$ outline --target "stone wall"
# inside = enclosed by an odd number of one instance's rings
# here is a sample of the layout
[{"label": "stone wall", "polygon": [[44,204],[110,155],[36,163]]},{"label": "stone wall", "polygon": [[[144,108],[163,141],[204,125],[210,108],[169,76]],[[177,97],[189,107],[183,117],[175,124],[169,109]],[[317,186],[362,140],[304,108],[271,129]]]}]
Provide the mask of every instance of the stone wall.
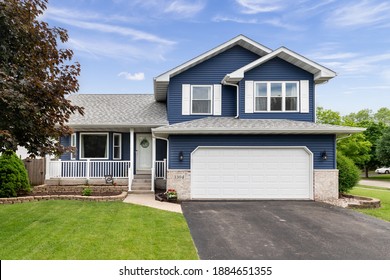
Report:
[{"label": "stone wall", "polygon": [[326,201],[331,200],[338,199],[339,194],[338,187],[338,175],[339,173],[337,169],[327,170],[315,169],[314,172],[314,200],[319,201]]},{"label": "stone wall", "polygon": [[189,170],[168,170],[167,173],[167,189],[175,189],[177,192],[179,201],[180,200],[187,200],[191,199],[191,171]]}]

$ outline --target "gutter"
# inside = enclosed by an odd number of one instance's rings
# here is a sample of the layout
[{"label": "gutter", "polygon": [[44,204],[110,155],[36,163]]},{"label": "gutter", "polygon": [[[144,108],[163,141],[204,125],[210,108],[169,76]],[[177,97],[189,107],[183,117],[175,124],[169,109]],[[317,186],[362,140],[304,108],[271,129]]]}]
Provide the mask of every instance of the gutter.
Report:
[{"label": "gutter", "polygon": [[236,116],[233,118],[238,119],[239,117],[239,86],[236,84],[229,83],[225,81],[225,78],[224,78],[221,83],[224,85],[232,86],[236,87],[236,105],[237,103],[236,110]]}]

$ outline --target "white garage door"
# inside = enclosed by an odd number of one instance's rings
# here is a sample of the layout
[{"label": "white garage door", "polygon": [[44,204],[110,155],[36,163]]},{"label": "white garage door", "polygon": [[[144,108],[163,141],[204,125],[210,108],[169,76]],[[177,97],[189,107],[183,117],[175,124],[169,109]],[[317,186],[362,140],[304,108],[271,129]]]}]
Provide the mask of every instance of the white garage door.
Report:
[{"label": "white garage door", "polygon": [[192,199],[313,199],[312,182],[312,154],[306,147],[258,147],[254,148],[240,147],[199,147],[192,153],[191,160],[191,195]]}]

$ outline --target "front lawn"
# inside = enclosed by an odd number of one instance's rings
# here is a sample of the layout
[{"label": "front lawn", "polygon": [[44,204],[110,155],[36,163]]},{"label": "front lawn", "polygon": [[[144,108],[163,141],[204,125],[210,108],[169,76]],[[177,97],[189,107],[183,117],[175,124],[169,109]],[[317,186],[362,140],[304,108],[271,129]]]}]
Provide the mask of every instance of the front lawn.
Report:
[{"label": "front lawn", "polygon": [[389,181],[390,183],[390,174],[377,174],[374,172],[369,172],[369,178],[366,178],[364,174],[363,173],[361,179],[368,180],[380,180]]},{"label": "front lawn", "polygon": [[349,193],[353,195],[364,196],[370,197],[377,198],[381,200],[381,208],[375,209],[358,209],[357,211],[376,217],[390,222],[390,189],[357,185],[352,189]]},{"label": "front lawn", "polygon": [[119,202],[89,202],[57,200],[59,201],[44,201],[6,205],[0,205],[0,259],[69,260],[115,260],[126,259],[130,260],[191,259],[198,259],[196,251],[186,222],[182,214],[175,213]]}]

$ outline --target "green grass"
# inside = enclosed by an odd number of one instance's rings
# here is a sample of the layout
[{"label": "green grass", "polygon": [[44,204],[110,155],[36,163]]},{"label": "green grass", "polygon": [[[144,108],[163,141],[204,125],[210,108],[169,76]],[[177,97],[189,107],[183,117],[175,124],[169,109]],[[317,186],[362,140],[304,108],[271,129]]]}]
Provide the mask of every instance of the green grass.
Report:
[{"label": "green grass", "polygon": [[390,174],[378,174],[373,171],[370,171],[369,174],[369,178],[366,178],[364,173],[363,175],[362,173],[361,178],[361,179],[370,180],[380,180],[389,181],[390,183]]},{"label": "green grass", "polygon": [[358,185],[352,189],[349,193],[353,195],[364,196],[368,197],[377,198],[381,200],[381,208],[375,209],[357,209],[357,211],[385,220],[390,222],[390,189]]},{"label": "green grass", "polygon": [[119,202],[89,202],[61,200],[57,201],[45,201],[5,205],[0,205],[0,259],[7,259],[20,260],[24,259],[45,260],[115,260],[126,259],[130,260],[191,259],[198,259],[196,251],[186,222],[182,214],[165,211]]}]

